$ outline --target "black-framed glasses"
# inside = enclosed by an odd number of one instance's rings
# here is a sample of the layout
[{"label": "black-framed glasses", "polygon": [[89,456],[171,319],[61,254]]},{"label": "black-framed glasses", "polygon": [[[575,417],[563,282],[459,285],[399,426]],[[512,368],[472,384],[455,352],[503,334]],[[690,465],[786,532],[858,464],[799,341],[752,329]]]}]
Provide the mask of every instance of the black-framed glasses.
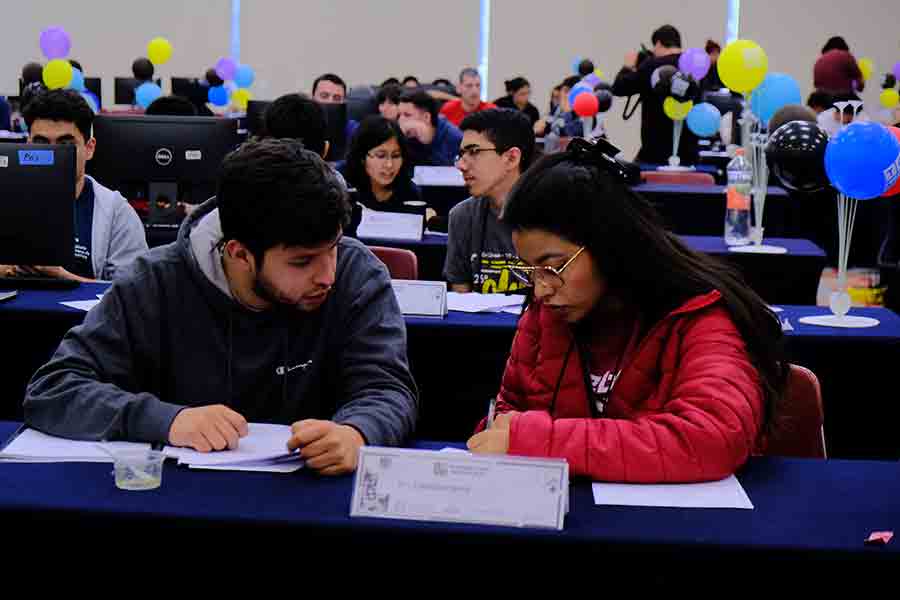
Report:
[{"label": "black-framed glasses", "polygon": [[479,153],[487,151],[494,151],[501,155],[504,150],[494,147],[465,146],[467,147],[460,148],[459,154],[454,157],[454,164],[466,158],[474,159]]},{"label": "black-framed glasses", "polygon": [[550,266],[534,266],[526,265],[523,260],[521,264],[511,265],[509,268],[511,273],[520,280],[530,286],[534,286],[539,283],[556,290],[562,287],[565,282],[562,275],[566,268],[573,263],[578,256],[585,250],[585,246],[581,246],[561,267],[557,268]]}]

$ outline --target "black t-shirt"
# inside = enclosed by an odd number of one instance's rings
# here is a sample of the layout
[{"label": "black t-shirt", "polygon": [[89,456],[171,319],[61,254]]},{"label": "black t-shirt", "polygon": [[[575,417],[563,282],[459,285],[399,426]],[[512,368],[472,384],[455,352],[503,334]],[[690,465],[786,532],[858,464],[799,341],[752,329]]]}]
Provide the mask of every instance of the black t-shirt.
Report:
[{"label": "black t-shirt", "polygon": [[[540,115],[538,110],[534,105],[529,102],[521,111],[528,117],[532,125],[540,119]],[[511,96],[508,95],[498,99],[494,103],[500,108],[520,110],[515,104]]]},{"label": "black t-shirt", "polygon": [[76,198],[74,209],[75,224],[74,254],[72,262],[67,269],[74,274],[94,280],[95,276],[92,261],[92,227],[95,195],[92,182],[86,178],[82,193]]},{"label": "black t-shirt", "polygon": [[[658,58],[654,57],[644,61],[636,71],[625,68],[620,71],[613,85],[613,93],[617,96],[627,96],[639,94],[641,101],[641,148],[635,161],[658,164],[668,164],[668,159],[672,155],[673,135],[673,121],[664,113],[663,104],[666,96],[658,95],[652,90],[650,83],[652,73],[662,65],[671,65],[677,68],[680,54],[674,54]],[[685,124],[682,130],[678,153],[682,165],[695,165],[698,158],[698,139]]]}]

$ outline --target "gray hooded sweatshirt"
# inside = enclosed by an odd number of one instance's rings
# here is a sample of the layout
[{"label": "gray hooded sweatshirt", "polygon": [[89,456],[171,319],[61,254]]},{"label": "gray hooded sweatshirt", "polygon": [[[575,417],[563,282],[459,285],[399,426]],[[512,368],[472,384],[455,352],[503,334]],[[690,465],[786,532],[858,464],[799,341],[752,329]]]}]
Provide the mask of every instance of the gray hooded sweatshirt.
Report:
[{"label": "gray hooded sweatshirt", "polygon": [[117,280],[96,307],[87,313],[84,323],[68,331],[51,360],[37,371],[27,389],[24,407],[26,424],[50,434],[74,439],[167,442],[171,422],[184,407],[222,403],[251,421],[289,424],[304,418],[326,419],[356,427],[371,445],[397,445],[412,433],[417,415],[417,391],[407,363],[405,325],[384,266],[362,243],[346,238],[339,241],[335,285],[324,304],[312,313],[287,308],[252,313],[233,300],[215,245],[223,237],[214,198],[210,199],[186,220],[175,243],[154,249],[134,263],[126,276]]}]

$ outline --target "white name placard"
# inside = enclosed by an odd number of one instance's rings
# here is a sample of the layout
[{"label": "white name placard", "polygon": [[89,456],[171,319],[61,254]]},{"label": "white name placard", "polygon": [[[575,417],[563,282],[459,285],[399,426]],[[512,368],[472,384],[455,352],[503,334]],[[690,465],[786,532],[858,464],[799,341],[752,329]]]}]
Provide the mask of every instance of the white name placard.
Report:
[{"label": "white name placard", "polygon": [[363,446],[360,451],[350,512],[351,517],[368,517],[494,525],[562,530],[568,506],[569,479],[567,462],[561,459],[542,459],[506,456],[492,456]]},{"label": "white name placard", "polygon": [[392,279],[392,286],[402,313],[406,315],[416,315],[443,318],[447,313],[447,291],[446,282]]},{"label": "white name placard", "polygon": [[456,167],[440,166],[415,166],[413,180],[417,185],[426,187],[432,186],[464,187],[465,183],[464,179],[460,171]]},{"label": "white name placard", "polygon": [[421,241],[424,222],[422,215],[402,213],[383,212],[365,209],[362,212],[362,218],[357,230],[358,237],[402,241]]}]

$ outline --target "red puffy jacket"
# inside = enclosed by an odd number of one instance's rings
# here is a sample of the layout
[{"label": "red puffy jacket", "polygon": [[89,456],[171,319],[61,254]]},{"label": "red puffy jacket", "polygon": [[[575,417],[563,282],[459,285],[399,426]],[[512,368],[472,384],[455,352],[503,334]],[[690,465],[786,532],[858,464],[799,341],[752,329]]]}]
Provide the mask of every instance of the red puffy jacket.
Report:
[{"label": "red puffy jacket", "polygon": [[[498,396],[498,412],[521,411],[510,423],[509,454],[567,458],[572,473],[604,481],[654,483],[717,480],[732,474],[758,447],[763,417],[764,400],[758,372],[751,363],[742,338],[724,306],[718,291],[695,297],[656,324],[640,342],[613,388],[603,418],[593,418],[581,361],[574,350],[560,381],[560,372],[574,337],[568,325],[536,301],[525,311],[519,323]],[[558,381],[559,388],[552,414],[547,413]]]}]

